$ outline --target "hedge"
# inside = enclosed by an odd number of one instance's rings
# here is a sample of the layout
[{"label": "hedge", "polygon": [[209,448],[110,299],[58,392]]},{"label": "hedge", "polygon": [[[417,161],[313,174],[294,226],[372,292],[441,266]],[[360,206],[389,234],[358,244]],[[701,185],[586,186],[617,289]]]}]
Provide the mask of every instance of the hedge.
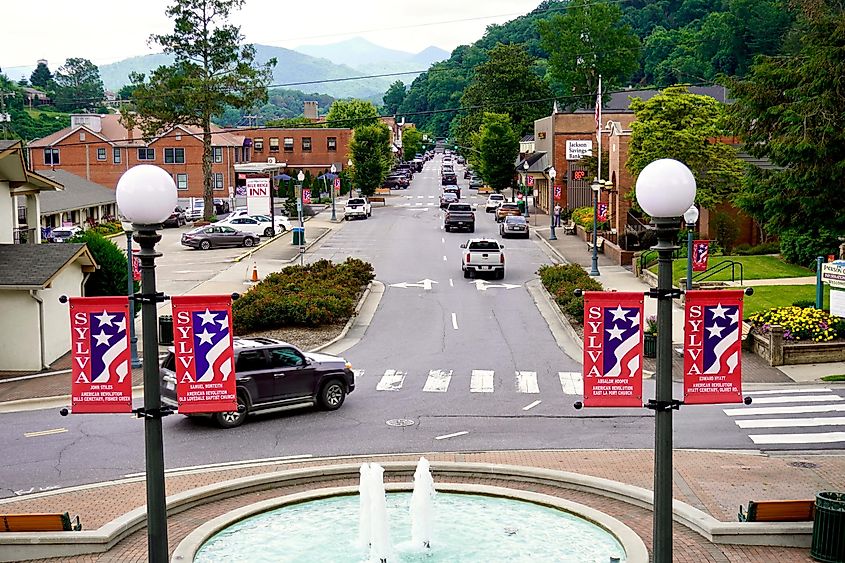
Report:
[{"label": "hedge", "polygon": [[603,287],[601,283],[590,277],[582,267],[576,264],[568,264],[564,265],[542,265],[537,272],[544,286],[555,299],[560,309],[579,323],[583,325],[583,297],[575,296],[574,289],[581,289],[587,291],[602,291]]}]

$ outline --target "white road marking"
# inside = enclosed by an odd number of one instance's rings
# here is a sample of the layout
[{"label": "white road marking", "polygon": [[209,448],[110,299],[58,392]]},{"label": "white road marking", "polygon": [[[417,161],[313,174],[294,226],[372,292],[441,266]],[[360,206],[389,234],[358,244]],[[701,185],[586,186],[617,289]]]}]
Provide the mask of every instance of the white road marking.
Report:
[{"label": "white road marking", "polygon": [[454,287],[453,279],[450,278],[449,281],[450,287]]},{"label": "white road marking", "polygon": [[782,389],[759,391],[747,391],[745,395],[765,395],[805,393],[822,392],[831,392],[831,389],[827,388],[797,388],[795,389]]},{"label": "white road marking", "polygon": [[459,327],[458,326],[456,315],[457,314],[453,312],[451,315],[453,329],[457,331]]},{"label": "white road marking", "polygon": [[747,420],[739,420],[735,421],[736,425],[741,428],[777,428],[800,427],[823,426],[840,426],[845,425],[845,417],[827,417],[825,418],[808,418],[786,419],[769,419]]},{"label": "white road marking", "polygon": [[0,384],[26,380],[50,376],[55,375],[59,375],[67,373],[71,373],[72,369],[65,369],[67,370],[62,370],[50,372],[40,373],[29,375],[10,378],[5,378],[0,380]]},{"label": "white road marking", "polygon": [[477,392],[492,393],[494,390],[494,370],[472,370],[470,389],[471,392]]},{"label": "white road marking", "polygon": [[57,434],[69,432],[67,428],[56,428],[54,429],[46,430],[42,431],[28,432],[24,434],[24,436],[30,438]]},{"label": "white road marking", "polygon": [[445,244],[445,237],[441,237],[441,242]]},{"label": "white road marking", "polygon": [[727,416],[768,415],[800,414],[828,412],[845,412],[845,405],[839,404],[833,404],[829,405],[808,405],[789,407],[764,407],[756,408],[752,407],[740,408],[722,409]]},{"label": "white road marking", "polygon": [[569,395],[583,395],[583,380],[581,372],[558,372],[559,378],[563,393]]},{"label": "white road marking", "polygon": [[421,195],[418,195],[417,198],[420,199],[424,198],[426,196]]},{"label": "white road marking", "polygon": [[435,440],[439,440],[451,438],[468,434],[470,432],[466,431],[459,431],[461,432],[456,432],[451,434],[443,435],[435,437]]},{"label": "white road marking", "polygon": [[802,396],[778,397],[764,397],[753,400],[753,404],[779,404],[786,403],[809,402],[840,401],[844,399],[837,395],[800,395]]},{"label": "white road marking", "polygon": [[430,392],[446,392],[448,389],[452,375],[452,370],[430,370],[423,391]]},{"label": "white road marking", "polygon": [[533,408],[538,405],[542,402],[541,400],[537,400],[522,408],[523,411],[527,411]]},{"label": "white road marking", "polygon": [[447,261],[447,256],[444,255],[443,257],[443,261]]},{"label": "white road marking", "polygon": [[377,385],[376,389],[380,391],[396,391],[401,389],[406,373],[402,371],[388,369],[390,370],[385,370],[384,374]]},{"label": "white road marking", "polygon": [[537,394],[539,391],[536,372],[530,371],[515,371],[516,379],[517,392],[524,393]]},{"label": "white road marking", "polygon": [[365,370],[361,369],[354,369],[353,372],[354,377],[354,381],[358,382],[357,381],[364,376]]},{"label": "white road marking", "polygon": [[810,433],[788,434],[772,434],[750,435],[748,436],[756,444],[798,444],[821,443],[828,443],[845,442],[845,432],[832,432],[828,433]]}]

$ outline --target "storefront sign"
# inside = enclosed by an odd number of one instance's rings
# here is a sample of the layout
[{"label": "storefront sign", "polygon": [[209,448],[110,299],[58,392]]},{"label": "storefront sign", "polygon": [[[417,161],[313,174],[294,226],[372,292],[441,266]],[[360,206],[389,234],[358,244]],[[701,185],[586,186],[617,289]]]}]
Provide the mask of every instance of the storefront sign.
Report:
[{"label": "storefront sign", "polygon": [[231,412],[237,409],[231,316],[231,295],[184,295],[171,297],[174,326],[175,367],[177,383],[178,412],[185,413]]},{"label": "storefront sign", "polygon": [[270,215],[270,178],[250,178],[246,180],[247,202],[248,211],[250,215]]},{"label": "storefront sign", "polygon": [[592,155],[593,140],[567,140],[565,145],[566,149],[566,160],[573,161],[579,160],[583,157]]},{"label": "storefront sign", "polygon": [[741,325],[744,290],[695,290],[686,292],[685,303],[684,365],[684,402],[690,404],[742,403],[741,376]]},{"label": "storefront sign", "polygon": [[590,292],[584,294],[584,407],[642,407],[642,348],[643,338],[642,327],[644,294],[640,292]]},{"label": "storefront sign", "polygon": [[72,413],[130,413],[132,406],[129,336],[126,323],[129,318],[128,297],[122,296],[106,297],[71,297],[69,301],[72,355],[71,361],[72,393]]}]

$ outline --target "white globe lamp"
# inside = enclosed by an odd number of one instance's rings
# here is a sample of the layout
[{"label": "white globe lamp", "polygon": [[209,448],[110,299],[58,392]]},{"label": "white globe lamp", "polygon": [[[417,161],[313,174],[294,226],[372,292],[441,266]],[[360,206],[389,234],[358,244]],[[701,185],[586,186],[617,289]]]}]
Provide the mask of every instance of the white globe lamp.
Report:
[{"label": "white globe lamp", "polygon": [[173,178],[163,169],[153,165],[137,165],[126,171],[119,180],[116,189],[116,200],[121,214],[130,222],[137,225],[155,225],[160,224],[170,216],[177,204],[177,191]]},{"label": "white globe lamp", "polygon": [[640,173],[636,183],[636,198],[640,206],[648,215],[659,218],[668,217],[679,217],[685,213],[694,202],[696,193],[696,184],[694,176],[687,166],[677,160],[669,159],[659,159],[647,165]]}]

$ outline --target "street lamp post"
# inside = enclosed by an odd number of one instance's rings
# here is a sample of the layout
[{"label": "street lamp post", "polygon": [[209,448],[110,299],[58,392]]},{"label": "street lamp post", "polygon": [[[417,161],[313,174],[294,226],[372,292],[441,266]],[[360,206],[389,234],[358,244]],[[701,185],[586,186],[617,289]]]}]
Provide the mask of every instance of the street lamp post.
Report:
[{"label": "street lamp post", "polygon": [[129,318],[127,322],[129,326],[130,332],[131,367],[136,368],[141,367],[141,363],[138,357],[137,342],[137,338],[135,330],[135,309],[133,297],[134,293],[134,274],[133,263],[132,240],[132,235],[134,231],[131,222],[127,221],[120,221],[126,236],[127,268],[127,295],[130,297],[129,302]]},{"label": "street lamp post", "polygon": [[523,164],[523,168],[525,172],[525,217],[527,218],[530,216],[529,211],[529,202],[528,175],[529,164],[526,160]]},{"label": "street lamp post", "polygon": [[[347,163],[348,168],[351,170],[353,167],[353,160],[350,158]],[[353,193],[353,190],[351,186],[350,188],[349,197],[352,197]],[[350,180],[351,182],[351,177]]]},{"label": "street lamp post", "polygon": [[694,229],[700,213],[693,203],[683,215],[687,229],[687,265],[686,288],[687,291],[692,290],[692,255],[693,237],[692,230]]},{"label": "street lamp post", "polygon": [[592,256],[590,276],[599,276],[600,274],[598,267],[597,234],[597,225],[598,227],[597,215],[600,191],[602,185],[600,180],[594,179],[591,185],[591,189],[593,193],[593,203],[594,211],[592,235]]},{"label": "street lamp post", "polygon": [[[335,197],[334,177],[333,180],[333,184],[331,188],[332,200],[332,212],[331,221],[336,222]],[[337,170],[335,164],[332,164],[330,170],[332,175],[335,175]]]},{"label": "street lamp post", "polygon": [[141,302],[142,314],[144,406],[133,411],[145,420],[146,499],[148,546],[148,561],[155,563],[166,563],[168,559],[167,522],[162,427],[162,417],[170,413],[169,408],[162,409],[158,366],[157,303],[165,300],[164,295],[156,292],[155,259],[162,255],[155,251],[155,246],[162,236],[156,232],[177,205],[176,187],[171,176],[161,168],[151,165],[140,165],[129,169],[121,176],[116,189],[116,200],[121,213],[131,223],[136,233],[134,238],[140,244],[141,292],[135,299]]},{"label": "street lamp post", "polygon": [[298,215],[300,227],[299,234],[299,247],[300,265],[304,267],[304,247],[305,241],[304,218],[304,203],[303,184],[305,177],[304,171],[300,170],[297,176],[299,183]]},{"label": "street lamp post", "polygon": [[650,400],[647,406],[655,411],[653,553],[655,563],[672,563],[672,492],[673,480],[672,457],[672,410],[678,408],[680,403],[672,398],[672,314],[673,298],[680,295],[672,286],[672,252],[677,249],[676,240],[680,217],[694,202],[696,190],[695,178],[684,164],[672,159],[660,159],[649,164],[641,171],[636,183],[636,198],[641,208],[652,217],[652,222],[656,227],[657,245],[652,248],[658,252],[658,286],[648,294],[657,299],[656,399]]},{"label": "street lamp post", "polygon": [[554,212],[553,214],[554,202],[554,182],[556,175],[556,171],[554,167],[550,167],[548,171],[548,175],[550,179],[549,194],[549,205],[550,227],[550,240],[557,240],[555,229]]}]

